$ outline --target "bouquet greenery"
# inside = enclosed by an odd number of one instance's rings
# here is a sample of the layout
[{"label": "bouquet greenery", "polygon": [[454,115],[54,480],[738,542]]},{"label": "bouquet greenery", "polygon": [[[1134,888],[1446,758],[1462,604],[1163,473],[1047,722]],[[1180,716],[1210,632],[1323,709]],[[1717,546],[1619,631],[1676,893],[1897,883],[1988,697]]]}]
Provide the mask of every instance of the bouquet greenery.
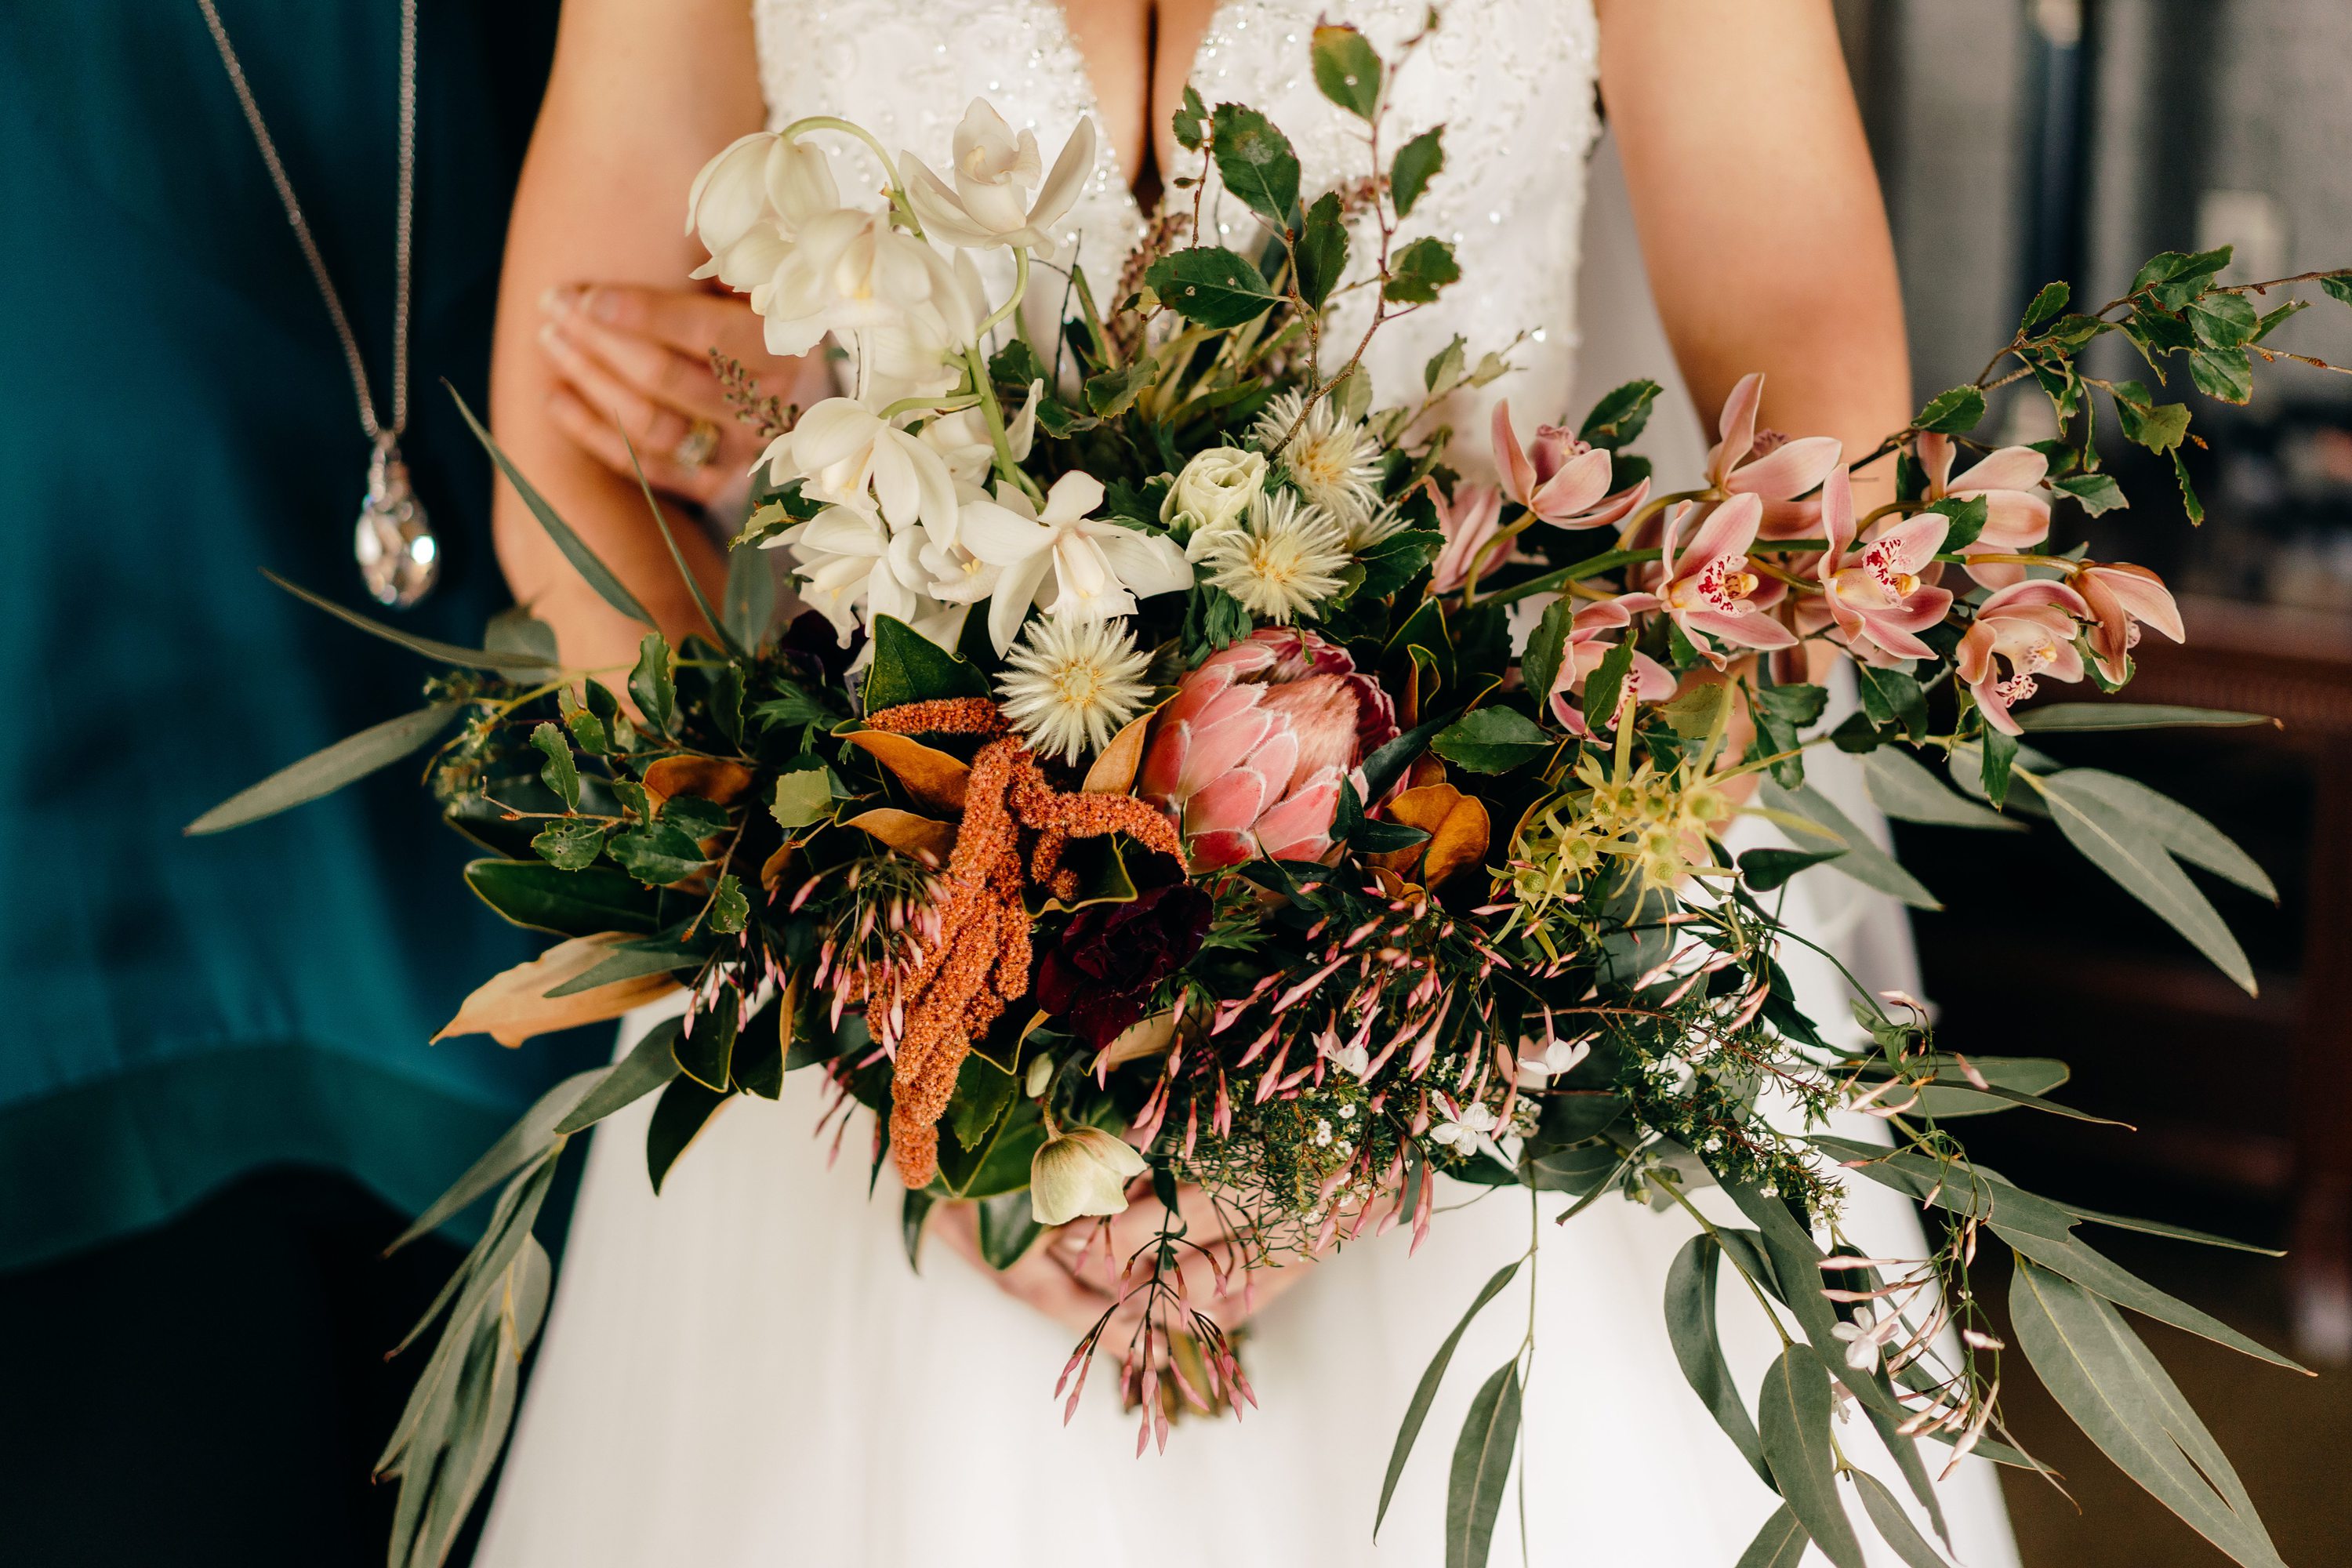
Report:
[{"label": "bouquet greenery", "polygon": [[[778,353],[842,346],[846,394],[769,421],[768,483],[701,631],[675,646],[652,631],[621,688],[561,664],[548,626],[512,610],[473,649],[437,644],[304,597],[445,666],[425,704],[261,783],[194,825],[214,831],[291,805],[419,751],[446,819],[486,847],[467,882],[506,918],[562,940],[468,996],[448,1030],[519,1041],[684,992],[687,1004],[614,1064],[553,1089],[409,1234],[497,1194],[482,1238],[411,1339],[444,1325],[383,1465],[402,1485],[394,1563],[440,1560],[503,1441],[551,1271],[531,1229],[566,1140],[648,1094],[654,1185],[727,1103],[811,1071],[873,1115],[872,1165],[902,1182],[909,1252],[933,1204],[974,1203],[985,1257],[1006,1267],[1051,1227],[1121,1211],[1148,1184],[1170,1215],[1063,1375],[1073,1407],[1096,1361],[1115,1363],[1142,1444],[1167,1441],[1170,1414],[1252,1402],[1234,1345],[1181,1273],[1203,1245],[1177,1216],[1179,1183],[1207,1190],[1247,1272],[1433,1217],[1437,1178],[1566,1195],[1565,1219],[1612,1194],[1686,1210],[1699,1226],[1669,1278],[1665,1318],[1691,1385],[1782,1502],[1744,1563],[1863,1562],[1846,1491],[1907,1563],[1939,1561],[1890,1491],[1846,1459],[1832,1407],[1856,1405],[1939,1527],[1932,1474],[1970,1452],[2029,1468],[1994,1399],[2010,1354],[1968,1282],[1980,1247],[2013,1251],[2013,1347],[2112,1458],[2239,1563],[2278,1562],[2236,1476],[2117,1308],[2293,1365],[2093,1251],[2085,1224],[2217,1239],[2033,1196],[1968,1159],[1957,1129],[1981,1113],[2060,1114],[2061,1062],[1939,1039],[1919,1003],[1853,986],[1856,1037],[1800,1010],[1783,968],[1782,889],[1815,864],[1916,903],[1925,890],[1806,780],[1809,753],[1853,752],[1890,816],[2001,832],[2039,818],[2249,988],[2245,958],[2182,861],[2268,895],[2264,873],[2201,817],[2130,779],[2057,763],[2028,742],[2050,731],[2255,722],[2252,715],[2034,698],[2046,680],[2121,689],[2142,628],[2183,635],[2156,575],[2050,543],[2054,502],[2124,505],[2093,437],[2102,403],[2125,439],[2180,463],[2189,408],[2083,370],[2082,351],[2111,332],[2210,395],[2243,403],[2272,331],[2305,303],[2218,281],[2229,252],[2157,257],[2120,298],[2088,312],[2046,288],[1990,367],[1852,462],[1834,440],[1759,430],[1759,377],[1733,394],[1705,473],[1666,491],[1633,450],[1660,388],[1639,381],[1524,443],[1505,403],[1475,442],[1444,421],[1510,364],[1454,340],[1410,389],[1371,384],[1366,343],[1459,282],[1448,244],[1399,233],[1444,159],[1437,129],[1388,146],[1385,63],[1354,30],[1319,27],[1314,78],[1364,129],[1363,178],[1315,194],[1283,133],[1253,109],[1186,98],[1175,135],[1199,159],[1114,287],[1060,269],[1058,311],[1023,310],[1094,151],[1083,122],[1053,168],[982,103],[961,124],[949,179],[833,119],[747,138],[712,161],[691,196],[712,275],[750,293]],[[1483,1562],[1515,1443],[1528,1348],[1484,1382],[1454,1458],[1447,1562]],[[1843,1184],[1860,1178],[1915,1197],[1932,1217],[1927,1257],[1864,1258],[1840,1228]],[[1751,1415],[1717,1343],[1717,1276],[1727,1268],[1783,1343]],[[2059,438],[1987,451],[1973,437],[1992,391],[2029,377],[2050,397]],[[501,471],[585,579],[620,612],[652,619],[481,432]],[[865,141],[884,179],[877,203],[845,202],[820,132]],[[1460,1335],[1437,1351],[1394,1444],[1383,1509]],[[786,550],[812,614],[780,626],[766,548]],[[1778,824],[1792,847],[1727,850],[1726,825],[1745,815]],[[1891,464],[1895,500],[1858,514],[1850,470]],[[1849,666],[1860,708],[1828,726],[1830,660]],[[1826,1131],[1837,1109],[1875,1116],[1885,1142]],[[1528,1258],[1464,1289],[1486,1307]],[[973,256],[1013,279],[993,302]]]}]

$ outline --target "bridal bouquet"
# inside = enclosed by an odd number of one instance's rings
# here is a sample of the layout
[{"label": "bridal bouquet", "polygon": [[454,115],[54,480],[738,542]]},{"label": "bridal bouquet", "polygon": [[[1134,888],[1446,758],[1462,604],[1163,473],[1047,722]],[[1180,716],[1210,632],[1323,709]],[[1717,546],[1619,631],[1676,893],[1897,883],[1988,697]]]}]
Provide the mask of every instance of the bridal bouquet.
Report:
[{"label": "bridal bouquet", "polygon": [[[1695,1392],[1781,1502],[1743,1563],[1863,1562],[1851,1502],[1907,1563],[1940,1560],[1890,1491],[1846,1458],[1857,1407],[1939,1529],[1933,1475],[1971,1452],[2025,1467],[1994,1398],[2016,1352],[2112,1458],[2241,1563],[2279,1561],[2237,1478],[2118,1308],[2292,1365],[2095,1252],[2085,1224],[2217,1239],[2033,1196],[1968,1159],[1958,1129],[1981,1113],[2062,1114],[2063,1063],[1937,1036],[1918,1002],[1853,987],[1854,1034],[1800,1010],[1783,966],[1782,889],[1814,865],[1918,902],[1915,880],[1806,781],[1809,755],[1854,753],[1890,816],[1958,828],[2014,831],[2040,819],[2243,984],[2247,961],[2181,862],[2269,894],[2266,876],[2208,822],[2144,785],[2036,751],[2048,731],[2256,721],[2251,715],[2114,704],[2143,633],[2183,634],[2158,577],[2052,542],[2054,507],[2124,505],[2093,439],[2101,402],[2125,439],[2179,462],[2190,410],[2081,367],[2082,350],[2112,332],[2210,395],[2242,403],[2269,332],[2305,303],[2218,281],[2229,252],[2158,256],[2120,298],[2085,312],[2044,289],[1991,367],[1865,453],[1759,428],[1759,376],[1732,393],[1704,473],[1661,480],[1634,451],[1659,386],[1614,389],[1577,423],[1449,427],[1457,395],[1507,375],[1509,346],[1449,345],[1410,387],[1374,385],[1363,354],[1381,327],[1463,285],[1448,243],[1406,231],[1446,154],[1435,128],[1395,141],[1382,110],[1394,67],[1349,27],[1314,33],[1314,79],[1361,125],[1367,164],[1339,189],[1307,191],[1290,142],[1258,111],[1186,96],[1175,137],[1199,157],[1117,279],[1063,265],[1055,225],[1093,168],[1093,130],[1081,122],[1055,160],[975,102],[940,171],[832,118],[742,139],[702,171],[689,202],[712,276],[748,293],[780,355],[839,344],[845,394],[796,412],[746,403],[770,428],[762,493],[704,630],[676,646],[651,631],[625,680],[562,668],[546,626],[509,611],[475,649],[436,644],[314,602],[445,665],[425,705],[262,783],[195,825],[209,831],[285,807],[431,744],[427,779],[452,824],[487,847],[467,884],[504,916],[562,940],[468,996],[446,1032],[521,1040],[684,993],[684,1006],[615,1064],[554,1089],[409,1234],[498,1194],[483,1237],[416,1332],[446,1322],[383,1463],[403,1484],[394,1563],[438,1561],[495,1460],[549,1288],[532,1224],[566,1139],[651,1094],[646,1163],[656,1188],[712,1116],[804,1070],[873,1115],[869,1161],[902,1184],[909,1252],[934,1203],[972,1202],[991,1263],[1154,1191],[1169,1215],[1062,1375],[1073,1408],[1096,1363],[1114,1364],[1144,1444],[1167,1441],[1171,1414],[1253,1402],[1232,1344],[1179,1268],[1210,1243],[1177,1218],[1180,1183],[1212,1196],[1240,1272],[1433,1221],[1437,1177],[1564,1195],[1569,1217],[1609,1195],[1685,1210],[1699,1226],[1667,1282],[1667,1328]],[[1453,1454],[1447,1562],[1483,1562],[1515,1445],[1528,1349],[1486,1377]],[[1926,1258],[1868,1258],[1841,1230],[1842,1172],[1914,1197],[1938,1220]],[[1727,1369],[1715,1317],[1725,1269],[1784,1343],[1752,1412]],[[2060,438],[1990,450],[1972,438],[1993,390],[2030,377],[2053,404]],[[491,445],[499,466],[586,580],[624,614],[651,617]],[[1988,1244],[2014,1253],[2006,1344],[1968,1280]],[[1435,1350],[1389,1459],[1383,1511],[1460,1334]],[[768,551],[783,551],[812,614],[778,627]],[[1775,824],[1787,846],[1728,852],[1726,827],[1743,815]],[[1860,708],[1829,724],[1831,660],[1850,664]],[[1884,1142],[1824,1131],[1838,1109],[1876,1117]],[[1892,500],[1858,507],[1852,471],[1882,464]],[[1528,1259],[1463,1289],[1476,1314]]]}]

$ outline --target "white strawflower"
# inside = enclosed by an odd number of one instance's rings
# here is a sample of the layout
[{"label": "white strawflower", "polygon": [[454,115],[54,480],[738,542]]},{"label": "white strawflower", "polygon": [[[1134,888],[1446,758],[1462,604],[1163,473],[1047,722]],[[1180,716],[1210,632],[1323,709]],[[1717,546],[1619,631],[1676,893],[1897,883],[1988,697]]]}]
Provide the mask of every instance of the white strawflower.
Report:
[{"label": "white strawflower", "polygon": [[1022,640],[1005,655],[1006,670],[999,678],[1000,706],[1007,720],[1037,753],[1074,763],[1087,749],[1098,751],[1140,711],[1151,688],[1141,679],[1149,663],[1122,626],[1109,621],[1047,616],[1032,620]]},{"label": "white strawflower", "polygon": [[1232,595],[1258,618],[1285,625],[1332,597],[1343,587],[1345,571],[1353,563],[1343,530],[1326,511],[1286,490],[1255,498],[1243,520],[1215,533],[1203,554],[1213,584]]},{"label": "white strawflower", "polygon": [[1280,452],[1278,459],[1284,472],[1305,498],[1349,526],[1370,515],[1378,507],[1381,448],[1361,424],[1340,414],[1328,396],[1318,402],[1301,425],[1300,413],[1305,395],[1294,389],[1274,398],[1261,415],[1252,432],[1256,442],[1269,453],[1296,425],[1298,432]]},{"label": "white strawflower", "polygon": [[1343,519],[1346,544],[1350,553],[1360,555],[1375,544],[1405,529],[1408,521],[1396,503],[1388,501],[1376,510],[1355,519]]}]

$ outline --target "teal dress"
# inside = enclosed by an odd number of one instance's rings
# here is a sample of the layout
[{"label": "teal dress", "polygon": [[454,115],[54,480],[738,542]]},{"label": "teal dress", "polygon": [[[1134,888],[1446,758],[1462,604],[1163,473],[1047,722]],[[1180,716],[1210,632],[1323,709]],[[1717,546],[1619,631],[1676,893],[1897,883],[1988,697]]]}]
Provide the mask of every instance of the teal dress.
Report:
[{"label": "teal dress", "polygon": [[[0,662],[6,674],[0,779],[0,1270],[27,1267],[163,1221],[248,1172],[287,1164],[344,1173],[401,1211],[421,1209],[539,1091],[609,1047],[606,1031],[504,1049],[481,1036],[427,1045],[473,984],[545,945],[473,900],[458,879],[470,847],[442,824],[407,766],[253,828],[193,840],[180,827],[234,791],[341,737],[419,705],[424,662],[310,609],[262,580],[262,567],[371,612],[352,559],[352,531],[369,453],[337,341],[194,0],[9,0],[0,10]],[[443,382],[481,407],[506,215],[552,49],[554,0],[427,0],[421,10],[411,426],[403,445],[446,551],[440,588],[399,623],[429,637],[472,644],[507,596],[490,546],[491,474]],[[398,7],[394,0],[218,0],[221,12],[360,338],[383,408],[391,368]]]}]

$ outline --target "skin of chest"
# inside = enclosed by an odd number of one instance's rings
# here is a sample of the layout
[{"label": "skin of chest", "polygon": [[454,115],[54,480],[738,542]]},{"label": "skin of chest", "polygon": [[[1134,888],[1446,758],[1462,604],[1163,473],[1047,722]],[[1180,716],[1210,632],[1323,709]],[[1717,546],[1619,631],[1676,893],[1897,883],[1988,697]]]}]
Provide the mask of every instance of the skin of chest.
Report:
[{"label": "skin of chest", "polygon": [[1142,170],[1147,136],[1151,142],[1161,174],[1183,168],[1170,127],[1201,42],[1213,21],[1217,0],[1061,0],[1072,37],[1087,68],[1101,118],[1100,130],[1116,149],[1122,167],[1132,180]]}]

